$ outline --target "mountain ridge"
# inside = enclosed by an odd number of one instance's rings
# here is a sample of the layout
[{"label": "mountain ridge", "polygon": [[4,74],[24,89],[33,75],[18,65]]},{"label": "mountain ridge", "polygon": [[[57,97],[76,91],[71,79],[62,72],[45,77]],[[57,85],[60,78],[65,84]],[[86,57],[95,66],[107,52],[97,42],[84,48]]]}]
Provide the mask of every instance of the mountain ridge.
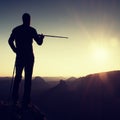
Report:
[{"label": "mountain ridge", "polygon": [[[32,98],[32,102],[34,103],[45,113],[48,120],[85,120],[89,119],[96,120],[119,119],[120,119],[119,110],[120,112],[120,70],[115,70],[117,71],[110,71],[91,74],[82,77],[76,78],[73,77],[69,79],[64,80],[54,81],[55,83],[56,84],[52,85],[47,81],[40,77],[37,77],[37,79],[33,80]],[[3,94],[7,94],[8,86],[8,81],[4,80],[3,80],[1,81],[0,82],[0,101],[1,99],[6,96]],[[1,91],[5,91],[4,93]]]}]

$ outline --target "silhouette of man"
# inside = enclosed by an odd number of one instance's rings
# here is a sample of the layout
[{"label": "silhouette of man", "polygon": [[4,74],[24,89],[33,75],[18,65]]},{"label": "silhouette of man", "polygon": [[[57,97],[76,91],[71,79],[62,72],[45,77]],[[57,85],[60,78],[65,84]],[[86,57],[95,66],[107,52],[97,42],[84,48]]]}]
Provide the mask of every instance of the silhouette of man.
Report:
[{"label": "silhouette of man", "polygon": [[22,25],[18,26],[15,28],[13,30],[8,41],[9,44],[11,48],[16,54],[16,73],[14,83],[13,85],[12,98],[14,104],[17,104],[18,99],[19,95],[19,84],[21,80],[22,76],[22,72],[24,69],[25,73],[25,79],[24,88],[23,103],[24,105],[28,105],[30,103],[31,85],[32,74],[33,70],[34,61],[33,46],[32,48],[33,39],[35,40],[38,45],[42,45],[44,37],[43,35],[39,36],[34,28],[30,26],[30,18],[31,18],[29,14],[28,13],[24,13],[22,17],[23,23]]}]

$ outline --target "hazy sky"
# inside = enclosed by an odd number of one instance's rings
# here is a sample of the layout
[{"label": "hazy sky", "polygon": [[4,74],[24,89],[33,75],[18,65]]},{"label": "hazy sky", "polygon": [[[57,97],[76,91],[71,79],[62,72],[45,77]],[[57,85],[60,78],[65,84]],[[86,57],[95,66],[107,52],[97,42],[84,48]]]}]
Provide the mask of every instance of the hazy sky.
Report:
[{"label": "hazy sky", "polygon": [[10,35],[13,28],[23,23],[21,18],[23,13],[27,12],[31,14],[31,26],[35,27],[38,33],[67,36],[69,37],[69,39],[45,38],[42,46],[39,46],[33,43],[35,58],[35,62],[33,76],[75,76],[77,77],[93,73],[105,71],[118,70],[120,69],[120,13],[119,15],[120,7],[120,0],[29,0],[4,0],[0,2],[0,64],[0,76],[11,76],[12,74],[15,59],[15,55],[10,48],[8,44],[8,39]]}]

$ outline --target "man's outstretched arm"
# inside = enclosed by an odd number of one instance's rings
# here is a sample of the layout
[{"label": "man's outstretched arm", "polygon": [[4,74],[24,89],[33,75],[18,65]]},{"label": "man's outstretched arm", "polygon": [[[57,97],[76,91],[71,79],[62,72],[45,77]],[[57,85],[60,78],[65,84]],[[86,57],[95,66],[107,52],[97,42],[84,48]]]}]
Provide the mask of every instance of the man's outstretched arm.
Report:
[{"label": "man's outstretched arm", "polygon": [[44,35],[42,33],[41,35],[37,34],[37,32],[34,28],[34,32],[32,33],[34,33],[33,37],[36,42],[38,45],[42,45],[44,37]]}]

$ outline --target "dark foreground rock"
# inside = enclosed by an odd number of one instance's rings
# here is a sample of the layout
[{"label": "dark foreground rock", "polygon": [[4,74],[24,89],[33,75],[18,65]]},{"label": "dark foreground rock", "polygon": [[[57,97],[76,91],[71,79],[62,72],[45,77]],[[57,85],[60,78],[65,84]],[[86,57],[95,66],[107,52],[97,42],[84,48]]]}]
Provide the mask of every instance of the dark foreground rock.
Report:
[{"label": "dark foreground rock", "polygon": [[40,111],[38,107],[34,105],[30,105],[28,108],[24,108],[20,105],[22,104],[19,104],[15,106],[9,104],[1,103],[0,104],[0,120],[46,120],[45,115],[42,113]]}]

